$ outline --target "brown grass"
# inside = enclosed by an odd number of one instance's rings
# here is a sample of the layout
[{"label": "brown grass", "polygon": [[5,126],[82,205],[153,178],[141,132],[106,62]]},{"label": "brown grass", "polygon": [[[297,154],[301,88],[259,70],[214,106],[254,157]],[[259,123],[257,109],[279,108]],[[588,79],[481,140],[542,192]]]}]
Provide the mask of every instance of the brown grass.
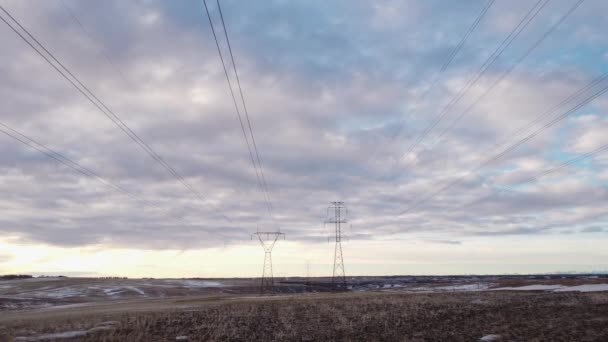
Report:
[{"label": "brown grass", "polygon": [[0,340],[12,337],[90,328],[105,320],[118,320],[113,330],[99,331],[77,341],[175,341],[176,336],[189,335],[189,341],[476,341],[486,334],[500,334],[507,341],[608,341],[608,293],[549,293],[479,292],[475,293],[396,294],[376,294],[364,293],[285,297],[281,298],[242,299],[201,302],[196,307],[178,310],[132,313],[79,314],[78,316],[6,322],[3,330],[0,326]]}]

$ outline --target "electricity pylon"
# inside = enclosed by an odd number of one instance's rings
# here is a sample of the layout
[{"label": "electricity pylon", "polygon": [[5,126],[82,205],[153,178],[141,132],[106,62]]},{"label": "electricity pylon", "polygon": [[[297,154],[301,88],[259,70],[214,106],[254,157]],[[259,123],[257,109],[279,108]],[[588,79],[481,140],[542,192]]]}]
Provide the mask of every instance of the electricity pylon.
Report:
[{"label": "electricity pylon", "polygon": [[[335,223],[335,242],[334,261],[332,279],[332,283],[335,287],[345,289],[347,288],[342,247],[342,223],[347,223],[346,218],[349,212],[343,202],[331,202],[331,206],[327,207],[327,215],[328,219],[324,223]],[[332,213],[333,217],[329,218]]]},{"label": "electricity pylon", "polygon": [[270,293],[274,293],[274,285],[272,263],[272,257],[271,253],[276,242],[281,236],[285,239],[285,234],[278,231],[276,232],[257,232],[252,235],[253,240],[253,235],[257,236],[260,243],[264,250],[265,254],[261,284],[260,290],[261,294]]}]

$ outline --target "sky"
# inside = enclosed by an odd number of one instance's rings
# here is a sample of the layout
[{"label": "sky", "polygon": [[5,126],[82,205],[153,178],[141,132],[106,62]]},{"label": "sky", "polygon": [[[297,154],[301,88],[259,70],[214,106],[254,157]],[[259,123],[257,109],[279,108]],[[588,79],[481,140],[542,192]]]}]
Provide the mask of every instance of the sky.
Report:
[{"label": "sky", "polygon": [[[545,273],[563,271],[608,271],[608,151],[596,152],[608,143],[608,95],[583,101],[608,85],[600,76],[608,71],[608,2],[597,0],[495,0],[474,29],[470,29],[488,2],[480,0],[446,2],[441,0],[363,1],[252,1],[224,0],[220,2],[272,206],[270,215],[245,142],[253,143],[246,124],[244,137],[202,1],[160,1],[0,0],[0,4],[100,100],[193,188],[192,192],[133,141],[2,21],[0,25],[0,127],[9,127],[98,174],[104,181],[86,176],[2,133],[0,140],[0,273],[12,273],[147,277],[252,277],[261,275],[264,253],[252,232],[281,230],[285,234],[272,251],[275,276],[305,275],[307,262],[312,276],[332,275],[334,226],[324,224],[331,201],[344,201],[349,211],[343,246],[346,275]],[[232,85],[236,85],[216,1],[207,1]],[[483,162],[514,146],[494,161]],[[241,116],[244,110],[234,87]],[[561,168],[557,166],[591,152]],[[109,182],[135,196],[115,190]],[[13,24],[5,11],[0,16]]]}]

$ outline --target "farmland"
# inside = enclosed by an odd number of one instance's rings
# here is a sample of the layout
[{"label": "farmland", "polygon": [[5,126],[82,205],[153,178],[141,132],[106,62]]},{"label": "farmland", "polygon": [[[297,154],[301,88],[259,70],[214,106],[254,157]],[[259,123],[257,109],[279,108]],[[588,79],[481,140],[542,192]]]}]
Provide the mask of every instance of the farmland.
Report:
[{"label": "farmland", "polygon": [[[434,279],[439,285],[424,277],[426,283],[394,287],[395,279],[360,279],[359,288],[345,293],[318,292],[304,292],[296,285],[281,286],[283,293],[272,296],[258,296],[255,291],[255,279],[212,280],[102,280],[84,279],[55,279],[60,290],[53,291],[51,280],[35,279],[13,283],[13,294],[17,285],[35,299],[43,286],[51,293],[64,293],[66,297],[57,296],[47,299],[46,305],[5,309],[0,316],[0,337],[6,340],[35,341],[67,338],[71,341],[103,341],[126,340],[132,341],[219,340],[245,341],[252,340],[330,340],[475,341],[483,337],[487,339],[539,341],[603,341],[608,339],[608,292],[603,291],[606,279],[495,279],[459,279]],[[394,285],[371,289],[369,283],[382,281]],[[7,282],[3,282],[3,298],[10,297]]]}]

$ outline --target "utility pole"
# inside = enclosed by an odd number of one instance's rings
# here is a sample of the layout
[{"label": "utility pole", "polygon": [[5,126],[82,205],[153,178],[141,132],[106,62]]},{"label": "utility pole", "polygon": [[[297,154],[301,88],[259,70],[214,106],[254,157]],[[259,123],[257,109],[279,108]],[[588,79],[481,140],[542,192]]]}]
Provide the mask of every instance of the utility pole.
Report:
[{"label": "utility pole", "polygon": [[[331,202],[331,206],[327,207],[327,218],[326,223],[335,223],[335,242],[334,261],[332,279],[332,283],[334,287],[343,289],[347,288],[344,265],[342,246],[342,224],[347,222],[346,218],[349,212],[343,202],[334,201],[336,202]],[[329,216],[333,214],[333,218]]]},{"label": "utility pole", "polygon": [[311,285],[310,280],[310,260],[307,259],[306,262],[306,280],[305,284],[306,288],[306,291],[308,291],[308,287]]},{"label": "utility pole", "polygon": [[264,250],[265,254],[261,283],[260,292],[261,294],[272,293],[274,292],[274,285],[272,263],[272,251],[275,244],[277,240],[281,237],[285,238],[285,234],[279,231],[275,232],[257,232],[252,235],[252,240],[255,234],[260,242],[260,243]]}]

